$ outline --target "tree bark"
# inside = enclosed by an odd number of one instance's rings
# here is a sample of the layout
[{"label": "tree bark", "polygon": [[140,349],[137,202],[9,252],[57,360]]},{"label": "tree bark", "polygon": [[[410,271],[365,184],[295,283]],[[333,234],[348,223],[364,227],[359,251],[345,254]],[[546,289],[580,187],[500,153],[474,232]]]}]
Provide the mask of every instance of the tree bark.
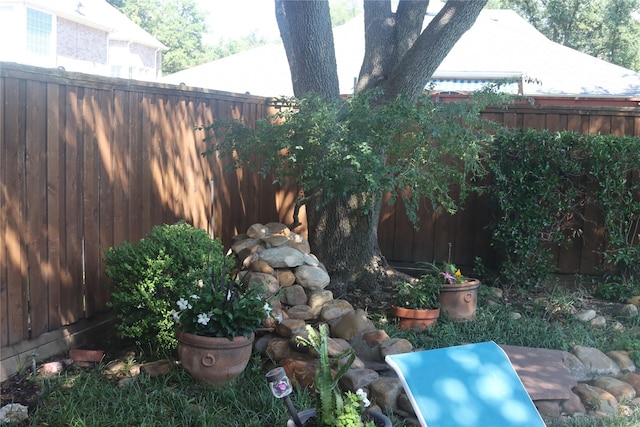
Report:
[{"label": "tree bark", "polygon": [[328,0],[276,0],[276,18],[285,49],[291,73],[294,95],[299,98],[315,93],[327,99],[337,99],[340,95],[332,28],[331,24]]}]

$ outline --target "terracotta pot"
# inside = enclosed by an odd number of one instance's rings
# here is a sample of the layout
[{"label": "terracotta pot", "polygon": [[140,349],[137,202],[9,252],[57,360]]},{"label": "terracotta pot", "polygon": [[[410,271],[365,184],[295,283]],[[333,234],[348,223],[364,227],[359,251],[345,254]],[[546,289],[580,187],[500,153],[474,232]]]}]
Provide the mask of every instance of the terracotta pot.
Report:
[{"label": "terracotta pot", "polygon": [[243,372],[247,365],[252,353],[252,345],[255,337],[253,333],[249,339],[242,336],[236,337],[232,340],[221,337],[206,337],[183,332],[179,329],[177,333],[178,343],[178,353],[182,366],[200,383],[220,386],[235,378]]},{"label": "terracotta pot", "polygon": [[411,329],[424,330],[436,322],[440,314],[440,308],[416,310],[392,305],[392,314],[399,318],[399,328],[402,330]]},{"label": "terracotta pot", "polygon": [[[383,413],[371,410],[369,411],[371,419],[377,427],[392,427],[392,424],[389,418],[385,415]],[[315,408],[313,409],[307,409],[297,414],[304,427],[310,427],[315,426],[315,422],[313,423],[307,423],[311,417],[315,417],[316,412]],[[287,427],[296,427],[295,423],[290,418],[287,423]]]},{"label": "terracotta pot", "polygon": [[477,290],[480,285],[480,281],[476,279],[471,279],[463,284],[443,285],[441,286],[438,298],[442,311],[448,318],[462,320],[471,320],[475,318],[477,303]]}]

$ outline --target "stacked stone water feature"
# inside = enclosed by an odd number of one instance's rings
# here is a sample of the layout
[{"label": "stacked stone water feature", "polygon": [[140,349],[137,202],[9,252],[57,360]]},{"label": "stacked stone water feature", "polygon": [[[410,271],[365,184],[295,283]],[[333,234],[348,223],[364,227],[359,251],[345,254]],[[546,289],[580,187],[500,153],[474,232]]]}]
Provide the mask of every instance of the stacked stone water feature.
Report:
[{"label": "stacked stone water feature", "polygon": [[341,386],[346,390],[366,389],[375,402],[382,408],[396,408],[398,397],[403,391],[400,381],[396,378],[385,377],[384,373],[388,368],[384,361],[386,355],[412,351],[412,344],[404,339],[390,338],[384,330],[378,330],[361,309],[355,309],[348,301],[334,297],[330,290],[325,289],[330,283],[330,278],[321,262],[311,253],[308,241],[302,236],[291,231],[286,225],[279,223],[253,224],[246,233],[235,237],[231,248],[242,266],[241,276],[244,283],[260,287],[270,295],[270,302],[274,309],[272,318],[265,321],[266,333],[256,340],[256,348],[285,369],[289,377],[300,387],[307,387],[312,384],[316,366],[315,358],[296,343],[296,336],[306,334],[306,325],[324,322],[330,326],[330,356],[336,356],[350,346],[354,349],[357,357],[349,372],[344,376]]}]

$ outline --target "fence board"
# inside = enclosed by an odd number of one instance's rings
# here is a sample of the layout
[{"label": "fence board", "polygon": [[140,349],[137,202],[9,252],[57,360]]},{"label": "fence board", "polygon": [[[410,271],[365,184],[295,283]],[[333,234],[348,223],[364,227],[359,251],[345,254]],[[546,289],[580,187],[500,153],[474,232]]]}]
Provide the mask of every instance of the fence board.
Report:
[{"label": "fence board", "polygon": [[9,343],[17,342],[29,338],[28,331],[27,269],[26,250],[26,241],[27,225],[24,220],[26,216],[25,169],[25,147],[24,143],[26,130],[25,110],[26,100],[26,83],[16,79],[7,79],[5,90],[5,105],[13,105],[12,114],[5,119],[4,128],[6,150],[5,193],[5,202],[7,206],[7,218],[5,230],[5,240],[7,255],[7,295],[10,310],[7,321]]},{"label": "fence board", "polygon": [[26,204],[27,223],[26,237],[28,274],[27,289],[30,308],[30,334],[38,336],[48,330],[48,299],[45,274],[47,257],[46,224],[46,173],[42,172],[46,170],[46,121],[42,120],[46,113],[46,84],[41,82],[36,82],[26,87],[26,130],[25,139],[26,153],[25,161],[29,163],[25,168],[25,189],[28,200]]},{"label": "fence board", "polygon": [[6,347],[9,343],[9,335],[8,331],[9,313],[7,266],[9,262],[7,255],[6,243],[8,230],[7,225],[8,220],[7,207],[9,201],[7,184],[7,156],[4,131],[6,127],[4,110],[5,100],[5,84],[4,79],[0,79],[0,348]]},{"label": "fence board", "polygon": [[60,237],[61,220],[61,201],[64,176],[62,164],[64,157],[61,143],[64,126],[62,126],[61,113],[64,109],[60,95],[60,85],[47,83],[47,140],[46,144],[47,162],[46,168],[47,192],[47,217],[48,265],[47,290],[49,302],[48,316],[49,315],[48,323],[51,330],[58,328],[62,325],[61,314],[61,253],[62,249]]},{"label": "fence board", "polygon": [[64,324],[74,323],[84,317],[83,301],[83,261],[82,240],[83,236],[82,221],[82,200],[83,196],[82,185],[83,151],[84,147],[82,129],[82,105],[81,101],[84,91],[83,87],[67,87],[67,98],[65,122],[66,131],[65,138],[65,171],[66,175],[65,190],[65,209],[63,217],[65,221],[66,240],[64,244],[66,250],[65,263],[66,275],[62,290],[62,298],[66,303],[66,308],[63,312],[63,320]]},{"label": "fence board", "polygon": [[98,90],[91,88],[86,88],[83,102],[84,119],[82,132],[85,143],[83,166],[83,205],[82,209],[83,215],[82,221],[84,226],[83,235],[83,247],[85,271],[84,276],[85,307],[87,316],[92,316],[106,309],[101,301],[100,282],[100,256],[98,243],[100,226],[99,207],[100,188],[99,175],[95,172],[100,170],[100,162],[98,146],[97,118],[95,114],[98,110]]}]

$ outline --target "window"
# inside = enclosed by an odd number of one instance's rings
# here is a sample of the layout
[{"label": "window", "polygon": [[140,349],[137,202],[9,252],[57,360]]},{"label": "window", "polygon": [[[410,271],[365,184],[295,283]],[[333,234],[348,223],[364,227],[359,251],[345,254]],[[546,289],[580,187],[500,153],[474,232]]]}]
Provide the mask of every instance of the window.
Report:
[{"label": "window", "polygon": [[33,9],[27,8],[27,41],[26,45],[27,51],[33,54],[43,56],[51,56],[52,27],[52,15]]}]

